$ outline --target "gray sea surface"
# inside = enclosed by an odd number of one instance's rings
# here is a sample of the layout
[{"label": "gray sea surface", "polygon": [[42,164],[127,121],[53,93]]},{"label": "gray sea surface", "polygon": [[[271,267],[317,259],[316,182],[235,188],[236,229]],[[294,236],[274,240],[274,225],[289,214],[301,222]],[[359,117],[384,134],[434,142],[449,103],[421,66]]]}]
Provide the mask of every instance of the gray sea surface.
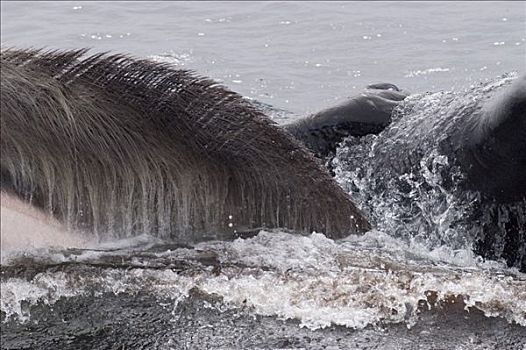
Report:
[{"label": "gray sea surface", "polygon": [[410,2],[384,1],[337,2],[293,1],[286,2],[238,1],[227,2],[217,1],[151,1],[147,2],[75,1],[1,1],[1,40],[3,47],[70,48],[89,47],[96,51],[120,52],[172,62],[216,79],[243,95],[302,116],[317,111],[357,93],[366,85],[377,82],[391,82],[414,93],[465,88],[473,83],[490,79],[511,71],[526,72],[526,4],[522,1],[477,2],[473,1]]}]

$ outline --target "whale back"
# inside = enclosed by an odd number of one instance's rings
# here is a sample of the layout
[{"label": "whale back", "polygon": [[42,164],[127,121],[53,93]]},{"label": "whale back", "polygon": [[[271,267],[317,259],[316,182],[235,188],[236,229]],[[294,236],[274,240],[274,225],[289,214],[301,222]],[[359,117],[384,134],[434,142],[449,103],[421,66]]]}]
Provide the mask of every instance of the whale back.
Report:
[{"label": "whale back", "polygon": [[468,178],[467,182],[471,189],[479,190],[501,202],[512,202],[526,198],[526,75],[516,79],[510,87],[505,89],[485,103],[479,115],[473,114],[465,121],[465,126],[452,135],[451,142]]},{"label": "whale back", "polygon": [[209,79],[165,64],[131,58],[124,55],[98,54],[87,56],[85,50],[54,52],[9,49],[1,53],[1,158],[2,188],[47,211],[71,228],[118,237],[147,233],[182,241],[232,237],[243,231],[266,227],[283,227],[302,232],[321,231],[332,237],[339,237],[368,230],[369,224],[344,192],[306,149],[279,128],[244,98]]}]

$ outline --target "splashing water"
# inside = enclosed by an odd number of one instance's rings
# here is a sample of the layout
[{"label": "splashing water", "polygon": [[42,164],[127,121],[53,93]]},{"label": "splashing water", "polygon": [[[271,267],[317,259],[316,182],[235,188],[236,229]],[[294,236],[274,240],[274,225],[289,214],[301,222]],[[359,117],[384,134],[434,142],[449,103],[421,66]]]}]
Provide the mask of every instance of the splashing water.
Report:
[{"label": "splashing water", "polygon": [[[440,150],[450,134],[462,126],[462,119],[480,112],[484,101],[488,100],[500,89],[511,84],[517,75],[511,74],[500,79],[458,92],[452,91],[410,96],[395,110],[392,123],[383,133],[358,139],[351,137],[344,141],[333,161],[337,180],[349,193],[378,229],[405,240],[417,242],[431,249],[443,246],[453,249],[473,250],[479,239],[484,238],[484,231],[493,230],[497,238],[493,245],[496,260],[502,256],[507,233],[505,225],[510,221],[509,216],[514,215],[520,222],[518,227],[526,227],[525,215],[526,203],[510,206],[484,202],[478,193],[468,191],[461,187],[464,176],[455,160]],[[518,254],[526,249],[525,245],[518,243]],[[520,232],[514,232],[521,243],[525,241]]]},{"label": "splashing water", "polygon": [[[199,244],[192,249],[184,248],[168,249],[156,239],[143,237],[141,245],[135,239],[127,249],[123,243],[118,244],[119,249],[75,250],[15,254],[5,260],[1,308],[6,320],[13,317],[25,320],[30,318],[28,305],[40,303],[52,304],[60,298],[109,292],[116,294],[146,291],[164,298],[170,297],[175,304],[188,297],[190,290],[196,288],[208,294],[221,296],[226,308],[249,308],[251,313],[287,319],[298,319],[302,325],[311,329],[323,328],[334,324],[359,329],[378,322],[415,324],[421,312],[459,297],[466,310],[473,307],[484,312],[488,316],[498,316],[526,326],[526,279],[524,275],[507,269],[494,262],[482,262],[467,251],[463,253],[439,249],[429,252],[425,247],[414,244],[410,246],[379,231],[372,231],[363,236],[351,236],[344,240],[334,241],[317,232],[305,237],[287,233],[262,231],[252,239],[238,239],[232,242],[212,242]],[[26,266],[26,274],[20,273]]]}]

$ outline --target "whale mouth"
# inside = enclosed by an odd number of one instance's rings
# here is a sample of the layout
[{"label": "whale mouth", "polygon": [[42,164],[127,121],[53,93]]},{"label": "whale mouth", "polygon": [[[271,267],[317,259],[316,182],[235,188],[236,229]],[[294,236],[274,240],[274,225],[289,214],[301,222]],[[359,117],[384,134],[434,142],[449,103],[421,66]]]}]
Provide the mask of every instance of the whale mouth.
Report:
[{"label": "whale mouth", "polygon": [[183,242],[197,241],[213,231],[215,239],[233,238],[238,231],[257,227],[286,228],[306,233],[318,230],[335,237],[366,231],[371,226],[322,165],[296,140],[277,126],[261,111],[233,91],[195,73],[146,60],[135,59],[119,54],[96,54],[86,57],[86,51],[49,51],[2,49],[1,167],[3,188],[9,188],[22,199],[31,198],[32,204],[44,209],[65,225],[100,236],[109,234],[119,238],[146,233]]}]

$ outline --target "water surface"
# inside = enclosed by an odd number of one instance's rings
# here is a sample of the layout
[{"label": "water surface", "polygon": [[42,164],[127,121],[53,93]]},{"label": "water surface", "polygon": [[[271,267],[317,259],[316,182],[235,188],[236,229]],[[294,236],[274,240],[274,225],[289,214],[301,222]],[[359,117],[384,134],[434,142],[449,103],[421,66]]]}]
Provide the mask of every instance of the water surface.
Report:
[{"label": "water surface", "polygon": [[484,2],[299,2],[259,2],[255,1],[233,2],[88,2],[76,1],[39,2],[2,2],[1,28],[3,46],[65,48],[91,47],[95,51],[123,52],[142,57],[149,56],[170,61],[221,81],[232,89],[242,94],[301,115],[319,110],[356,93],[368,84],[385,81],[394,83],[413,92],[420,92],[459,88],[512,71],[525,72],[526,42],[526,4],[520,1]]}]

